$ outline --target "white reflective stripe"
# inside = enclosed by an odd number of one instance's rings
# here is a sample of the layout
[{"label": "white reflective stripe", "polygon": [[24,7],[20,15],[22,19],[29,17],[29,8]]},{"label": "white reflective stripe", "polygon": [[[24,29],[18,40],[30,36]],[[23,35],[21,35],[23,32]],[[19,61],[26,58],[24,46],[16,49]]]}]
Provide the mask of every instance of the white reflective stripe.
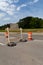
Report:
[{"label": "white reflective stripe", "polygon": [[1,45],[5,45],[7,44],[1,43],[0,44]]},{"label": "white reflective stripe", "polygon": [[32,35],[30,34],[28,34],[28,38],[32,38]]},{"label": "white reflective stripe", "polygon": [[27,38],[31,38],[33,37],[29,37]]}]

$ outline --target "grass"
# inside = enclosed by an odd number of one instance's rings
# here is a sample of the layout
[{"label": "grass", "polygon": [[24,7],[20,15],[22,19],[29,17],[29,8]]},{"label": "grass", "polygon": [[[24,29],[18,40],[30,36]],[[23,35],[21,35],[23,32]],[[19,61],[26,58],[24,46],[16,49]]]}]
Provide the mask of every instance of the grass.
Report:
[{"label": "grass", "polygon": [[[23,32],[43,32],[43,29],[23,29]],[[10,30],[10,32],[20,32],[19,28],[18,30]],[[0,32],[5,32],[5,30],[0,30]]]},{"label": "grass", "polygon": [[23,29],[23,32],[43,32],[43,29]]},{"label": "grass", "polygon": [[5,32],[5,30],[0,30],[0,32]]}]

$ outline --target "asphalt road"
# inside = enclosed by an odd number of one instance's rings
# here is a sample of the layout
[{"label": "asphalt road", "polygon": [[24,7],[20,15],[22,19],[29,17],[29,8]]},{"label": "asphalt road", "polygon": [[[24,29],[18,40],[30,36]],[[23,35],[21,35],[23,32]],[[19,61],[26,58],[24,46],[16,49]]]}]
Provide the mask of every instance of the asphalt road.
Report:
[{"label": "asphalt road", "polygon": [[[32,39],[35,40],[43,40],[43,33],[32,33]],[[13,41],[17,41],[21,38],[20,34],[14,33],[10,33],[10,39]],[[5,37],[5,33],[1,32],[0,33],[0,42],[4,43],[3,42],[5,43],[8,42],[7,38]],[[27,33],[23,33],[22,38],[23,36],[23,38],[28,40],[28,34]]]},{"label": "asphalt road", "polygon": [[43,40],[43,35],[33,35],[32,38],[38,40]]},{"label": "asphalt road", "polygon": [[[34,34],[32,35],[33,39],[33,40],[25,42],[18,42],[16,46],[12,47],[8,47],[7,45],[2,45],[0,44],[0,65],[43,65],[43,34]],[[1,34],[0,37],[0,43],[5,43],[6,44],[5,42],[7,42],[5,37],[3,33],[0,33]],[[24,34],[23,37],[27,38],[28,35],[26,34]],[[1,37],[1,35],[2,35],[2,36]],[[16,36],[17,36],[17,35],[16,34]],[[13,35],[13,37],[14,37],[14,36]],[[17,39],[16,40],[17,42]]]},{"label": "asphalt road", "polygon": [[21,42],[17,43],[18,44],[14,47],[9,47],[5,45],[6,46],[0,45],[0,64],[3,65],[43,65],[43,41],[35,40],[31,40],[33,41],[23,42],[25,43]]}]

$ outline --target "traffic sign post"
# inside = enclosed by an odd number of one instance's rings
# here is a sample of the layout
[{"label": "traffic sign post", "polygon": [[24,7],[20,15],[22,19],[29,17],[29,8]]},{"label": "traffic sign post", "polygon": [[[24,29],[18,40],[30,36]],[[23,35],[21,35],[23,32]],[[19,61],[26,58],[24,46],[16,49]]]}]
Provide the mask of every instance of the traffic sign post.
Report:
[{"label": "traffic sign post", "polygon": [[9,34],[9,28],[7,27],[6,29],[8,33],[8,43],[10,43]]},{"label": "traffic sign post", "polygon": [[20,31],[21,39],[23,39],[22,32],[22,28],[20,28]]},{"label": "traffic sign post", "polygon": [[16,46],[16,43],[12,42],[10,42],[9,33],[9,28],[6,28],[6,29],[8,33],[8,44],[7,45],[11,47],[14,46]]},{"label": "traffic sign post", "polygon": [[23,38],[22,28],[20,28],[20,33],[21,39],[20,37],[20,42],[28,42],[26,41],[28,40],[24,39]]}]

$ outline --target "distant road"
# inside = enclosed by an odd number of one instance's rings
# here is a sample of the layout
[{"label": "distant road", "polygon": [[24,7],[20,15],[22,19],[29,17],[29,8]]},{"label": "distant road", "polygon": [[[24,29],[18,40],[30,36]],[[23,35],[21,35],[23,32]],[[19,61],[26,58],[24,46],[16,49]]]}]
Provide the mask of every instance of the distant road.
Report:
[{"label": "distant road", "polygon": [[[33,33],[32,36],[33,39],[42,40],[43,40],[43,33]],[[11,31],[10,36],[11,37],[15,37],[13,36],[17,37],[18,36],[19,38],[20,34],[17,34],[13,32],[13,34]],[[23,33],[23,37],[26,38],[28,38],[28,34],[27,33]],[[0,36],[3,36],[1,37],[5,36],[5,33],[4,32],[0,32]]]}]

